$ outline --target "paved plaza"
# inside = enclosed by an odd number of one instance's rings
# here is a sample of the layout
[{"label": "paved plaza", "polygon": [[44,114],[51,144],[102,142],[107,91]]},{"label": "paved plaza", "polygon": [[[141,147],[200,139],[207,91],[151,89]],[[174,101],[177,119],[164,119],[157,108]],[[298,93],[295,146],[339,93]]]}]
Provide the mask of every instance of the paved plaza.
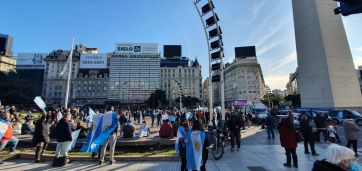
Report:
[{"label": "paved plaza", "polygon": [[[274,171],[278,171],[299,170],[304,171],[311,170],[314,161],[318,159],[322,159],[324,155],[325,149],[329,144],[327,143],[318,143],[316,149],[320,156],[316,157],[304,154],[304,150],[303,143],[299,143],[297,150],[299,165],[299,169],[291,168],[286,168],[281,164],[285,163],[285,157],[284,150],[280,145],[278,133],[275,140],[267,140],[265,130],[261,130],[257,127],[242,131],[242,143],[240,151],[230,152],[230,146],[226,146],[224,155],[222,159],[216,161],[212,159],[211,154],[207,164],[207,170],[212,171],[238,171],[236,170],[245,171],[263,171],[267,170]],[[55,168],[51,166],[51,162],[49,162],[38,164],[34,164],[32,160],[14,160],[5,162],[5,164],[1,165],[0,170],[14,170],[18,171],[21,170],[65,170],[69,171],[74,170],[127,170],[131,171],[144,170],[148,171],[169,170],[180,170],[180,163],[176,161],[139,161],[129,162],[117,161],[117,163],[113,165],[106,164],[101,166],[97,162],[85,161],[75,161],[61,168]]]}]

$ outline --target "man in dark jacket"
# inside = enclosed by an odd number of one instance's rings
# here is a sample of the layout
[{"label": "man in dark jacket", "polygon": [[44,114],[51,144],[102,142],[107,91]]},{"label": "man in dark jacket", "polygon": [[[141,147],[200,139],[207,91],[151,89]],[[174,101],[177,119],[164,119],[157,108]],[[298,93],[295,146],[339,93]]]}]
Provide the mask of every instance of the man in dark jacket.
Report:
[{"label": "man in dark jacket", "polygon": [[272,138],[273,139],[275,138],[274,131],[275,120],[274,116],[270,115],[272,114],[267,114],[269,115],[267,116],[265,124],[266,124],[268,137],[267,137],[268,139]]},{"label": "man in dark jacket", "polygon": [[322,133],[324,138],[324,141],[327,141],[327,118],[321,114],[317,114],[317,115],[314,120],[315,121],[316,129],[317,127],[316,136],[317,134],[316,139],[317,137],[316,141],[320,142],[320,133]]},{"label": "man in dark jacket", "polygon": [[55,132],[57,143],[55,155],[56,158],[59,158],[60,153],[62,153],[62,156],[68,158],[68,152],[69,148],[68,147],[72,140],[72,135],[70,119],[71,121],[71,115],[68,111],[68,114],[67,112],[61,120],[60,118],[60,120],[56,126]]},{"label": "man in dark jacket", "polygon": [[308,115],[306,114],[305,113],[302,117],[302,120],[300,121],[301,131],[304,137],[304,142],[305,154],[310,154],[308,147],[308,143],[309,143],[311,148],[312,154],[317,156],[318,155],[315,150],[315,143],[313,131],[311,124],[312,122]]},{"label": "man in dark jacket", "polygon": [[238,142],[237,143],[237,151],[239,151],[240,147],[240,129],[242,125],[242,120],[241,115],[240,115],[236,112],[232,112],[231,116],[230,116],[228,124],[230,132],[231,138],[231,151],[234,151],[234,141]]}]

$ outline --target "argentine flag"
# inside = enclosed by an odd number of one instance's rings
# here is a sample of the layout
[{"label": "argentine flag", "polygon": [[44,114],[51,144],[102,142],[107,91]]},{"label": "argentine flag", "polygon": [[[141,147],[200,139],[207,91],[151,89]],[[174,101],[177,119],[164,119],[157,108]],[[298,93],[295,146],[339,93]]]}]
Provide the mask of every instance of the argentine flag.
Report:
[{"label": "argentine flag", "polygon": [[200,168],[203,162],[202,158],[203,144],[204,146],[205,136],[205,132],[203,131],[192,131],[192,129],[190,129],[188,134],[189,138],[189,142],[186,146],[187,167],[187,169],[192,170],[200,170]]},{"label": "argentine flag", "polygon": [[183,143],[181,142],[185,139],[187,139],[188,135],[186,132],[185,128],[183,127],[185,126],[181,126],[178,128],[177,135],[177,136],[175,144],[175,148],[176,154],[178,154],[180,149],[179,148],[179,143]]},{"label": "argentine flag", "polygon": [[[101,130],[100,128],[98,132],[97,130],[98,126],[103,116],[103,114],[98,114],[93,117],[93,122],[91,128],[92,129],[89,129],[86,141],[84,145],[83,146],[80,151],[83,152],[92,152],[91,149],[91,144],[92,144],[94,139],[98,137],[101,132]],[[99,146],[96,145],[93,147],[94,151],[98,151]]]},{"label": "argentine flag", "polygon": [[93,118],[96,114],[89,106],[88,115],[86,119],[88,122],[92,122],[93,120]]},{"label": "argentine flag", "polygon": [[11,122],[6,121],[2,119],[0,119],[0,139],[2,139],[2,138],[5,134],[7,130],[10,123]]},{"label": "argentine flag", "polygon": [[109,111],[104,114],[98,126],[96,133],[99,132],[100,132],[99,136],[93,139],[95,140],[91,143],[91,151],[94,152],[96,151],[95,147],[101,145],[103,145],[111,133],[117,128],[118,124],[118,117],[116,113],[111,111]]}]

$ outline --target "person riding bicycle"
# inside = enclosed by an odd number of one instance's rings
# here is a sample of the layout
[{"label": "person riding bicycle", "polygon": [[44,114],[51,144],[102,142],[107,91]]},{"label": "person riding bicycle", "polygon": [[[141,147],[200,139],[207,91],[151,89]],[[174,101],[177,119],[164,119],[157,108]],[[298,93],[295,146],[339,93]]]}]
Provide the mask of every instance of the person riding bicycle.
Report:
[{"label": "person riding bicycle", "polygon": [[238,142],[237,143],[237,151],[239,151],[240,147],[240,129],[242,126],[242,117],[238,112],[232,111],[230,117],[229,116],[228,126],[230,131],[231,143],[231,151],[234,151],[234,141]]}]

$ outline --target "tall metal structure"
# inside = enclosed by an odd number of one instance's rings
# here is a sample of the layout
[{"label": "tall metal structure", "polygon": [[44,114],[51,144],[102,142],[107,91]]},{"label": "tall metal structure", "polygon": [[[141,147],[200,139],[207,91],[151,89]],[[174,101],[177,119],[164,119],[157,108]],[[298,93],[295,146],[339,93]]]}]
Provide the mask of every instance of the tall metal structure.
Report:
[{"label": "tall metal structure", "polygon": [[197,10],[203,25],[208,47],[209,63],[209,84],[208,88],[209,96],[209,105],[210,119],[209,126],[213,125],[212,121],[213,113],[213,95],[212,82],[220,82],[221,98],[221,104],[222,124],[225,120],[225,112],[224,89],[224,66],[223,59],[224,55],[223,51],[222,32],[220,27],[218,23],[219,19],[214,9],[215,8],[212,0],[195,0],[194,5]]}]

